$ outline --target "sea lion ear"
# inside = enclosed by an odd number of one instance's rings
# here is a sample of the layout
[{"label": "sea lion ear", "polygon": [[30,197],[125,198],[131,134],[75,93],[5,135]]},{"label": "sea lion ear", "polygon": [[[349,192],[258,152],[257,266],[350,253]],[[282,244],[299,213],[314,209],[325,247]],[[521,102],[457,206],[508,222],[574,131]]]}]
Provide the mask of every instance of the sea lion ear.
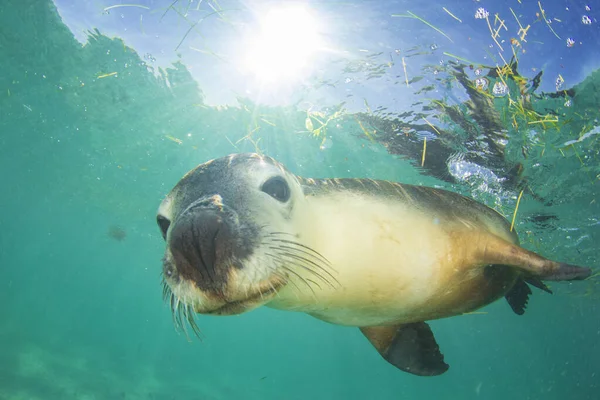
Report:
[{"label": "sea lion ear", "polygon": [[365,335],[386,361],[398,368],[406,372],[421,376],[433,376],[440,375],[448,370],[449,366],[444,362],[444,358],[428,324],[423,322],[400,324],[392,326],[360,327],[361,332]]}]

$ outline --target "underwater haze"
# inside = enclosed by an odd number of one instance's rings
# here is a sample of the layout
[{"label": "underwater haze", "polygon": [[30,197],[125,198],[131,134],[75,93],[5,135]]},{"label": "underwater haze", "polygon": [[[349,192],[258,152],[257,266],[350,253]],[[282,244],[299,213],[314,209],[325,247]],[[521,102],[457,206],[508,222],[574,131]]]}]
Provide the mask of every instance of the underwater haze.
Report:
[{"label": "underwater haze", "polygon": [[[600,399],[600,119],[600,3],[593,1],[347,1],[142,0],[127,4],[104,0],[0,0],[0,172],[2,186],[0,228],[0,400],[93,399],[299,399]],[[442,188],[470,196],[503,214],[519,234],[522,246],[554,260],[591,267],[594,275],[586,281],[551,282],[552,295],[535,288],[524,316],[515,315],[503,299],[471,314],[429,322],[450,370],[439,377],[419,377],[401,371],[384,361],[357,328],[331,325],[304,314],[261,308],[239,316],[197,316],[201,339],[176,330],[169,305],[160,297],[164,242],[155,217],[161,200],[187,171],[211,159],[239,152],[258,152],[276,158],[295,174],[306,177],[373,178]]]}]

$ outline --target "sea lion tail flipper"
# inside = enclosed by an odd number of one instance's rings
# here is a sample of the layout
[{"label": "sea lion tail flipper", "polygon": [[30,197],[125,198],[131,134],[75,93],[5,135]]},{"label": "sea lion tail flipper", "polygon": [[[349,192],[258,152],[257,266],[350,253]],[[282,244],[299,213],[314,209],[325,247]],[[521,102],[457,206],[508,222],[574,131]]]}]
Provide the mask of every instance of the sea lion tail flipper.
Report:
[{"label": "sea lion tail flipper", "polygon": [[562,281],[575,280],[582,280],[588,278],[592,272],[590,268],[582,267],[569,264],[552,261],[519,246],[508,242],[496,236],[492,237],[487,237],[485,245],[480,247],[482,249],[481,260],[484,265],[495,264],[512,266],[522,269],[527,275],[531,275],[535,285],[540,280]]},{"label": "sea lion tail flipper", "polygon": [[447,371],[449,367],[446,363],[432,332],[428,324],[423,322],[400,324],[392,326],[360,327],[361,331],[387,362],[404,371],[421,376],[434,376],[439,375]]}]

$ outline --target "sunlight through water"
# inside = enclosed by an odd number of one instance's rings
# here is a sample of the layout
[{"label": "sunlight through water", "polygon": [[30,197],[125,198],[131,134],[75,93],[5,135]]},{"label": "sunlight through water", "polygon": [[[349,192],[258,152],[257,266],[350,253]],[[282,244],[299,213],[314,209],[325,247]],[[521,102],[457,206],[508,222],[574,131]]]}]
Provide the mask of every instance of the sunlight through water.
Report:
[{"label": "sunlight through water", "polygon": [[259,21],[259,30],[247,40],[245,44],[244,69],[258,78],[261,82],[270,84],[287,83],[300,79],[304,75],[310,72],[310,64],[321,44],[318,23],[314,16],[304,5],[291,5],[269,10]]}]

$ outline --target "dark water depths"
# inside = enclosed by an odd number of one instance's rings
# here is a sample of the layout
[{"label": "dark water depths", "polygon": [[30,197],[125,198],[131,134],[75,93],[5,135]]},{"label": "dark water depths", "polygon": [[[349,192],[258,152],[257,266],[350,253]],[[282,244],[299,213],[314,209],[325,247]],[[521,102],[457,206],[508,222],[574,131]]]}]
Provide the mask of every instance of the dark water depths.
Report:
[{"label": "dark water depths", "polygon": [[[284,104],[262,104],[250,95],[217,103],[217,89],[202,86],[202,65],[191,68],[183,60],[161,70],[127,43],[98,31],[89,33],[85,47],[73,36],[52,2],[44,0],[1,0],[0,5],[0,166],[2,187],[0,229],[0,399],[397,399],[507,399],[600,399],[600,333],[598,280],[553,284],[554,296],[536,290],[523,317],[514,316],[505,302],[498,302],[474,314],[430,323],[451,369],[443,376],[425,379],[402,373],[382,361],[357,329],[329,325],[304,315],[261,309],[234,318],[200,317],[204,340],[189,342],[174,330],[169,309],[161,300],[160,271],[163,243],[154,219],[159,202],[183,174],[201,162],[233,152],[261,150],[286,164],[297,175],[320,177],[365,177],[442,187],[472,196],[512,218],[518,195],[523,193],[515,223],[523,246],[551,258],[593,267],[600,267],[600,97],[598,23],[584,3],[544,4],[562,22],[559,42],[541,19],[535,22],[536,5],[509,4],[530,27],[530,43],[546,42],[530,55],[517,51],[521,61],[497,74],[496,58],[463,46],[456,36],[494,44],[483,25],[455,28],[452,45],[416,19],[393,17],[381,22],[392,36],[403,32],[435,38],[410,45],[380,49],[375,44],[357,56],[342,56],[317,78],[310,80]],[[346,7],[328,3],[322,6],[332,15],[355,15],[367,8],[371,20],[384,10],[367,7],[361,2]],[[510,36],[518,37],[508,6],[500,11],[513,24],[504,37],[506,62],[511,63]],[[451,8],[472,20],[478,6],[493,7],[479,2]],[[589,31],[571,28],[584,14],[592,16]],[[213,56],[203,58],[209,75],[219,76]],[[493,89],[498,82],[507,84],[510,94],[494,96]],[[413,5],[397,2],[388,14],[401,13]],[[473,88],[480,77],[486,77],[486,94]],[[569,36],[578,37],[572,53],[565,53]],[[145,5],[163,13],[171,2]],[[412,12],[426,16],[425,5],[414,5]],[[370,40],[364,35],[355,45],[368,47]],[[90,10],[101,15],[103,6],[91,5]],[[302,102],[310,98],[313,109]]]}]

